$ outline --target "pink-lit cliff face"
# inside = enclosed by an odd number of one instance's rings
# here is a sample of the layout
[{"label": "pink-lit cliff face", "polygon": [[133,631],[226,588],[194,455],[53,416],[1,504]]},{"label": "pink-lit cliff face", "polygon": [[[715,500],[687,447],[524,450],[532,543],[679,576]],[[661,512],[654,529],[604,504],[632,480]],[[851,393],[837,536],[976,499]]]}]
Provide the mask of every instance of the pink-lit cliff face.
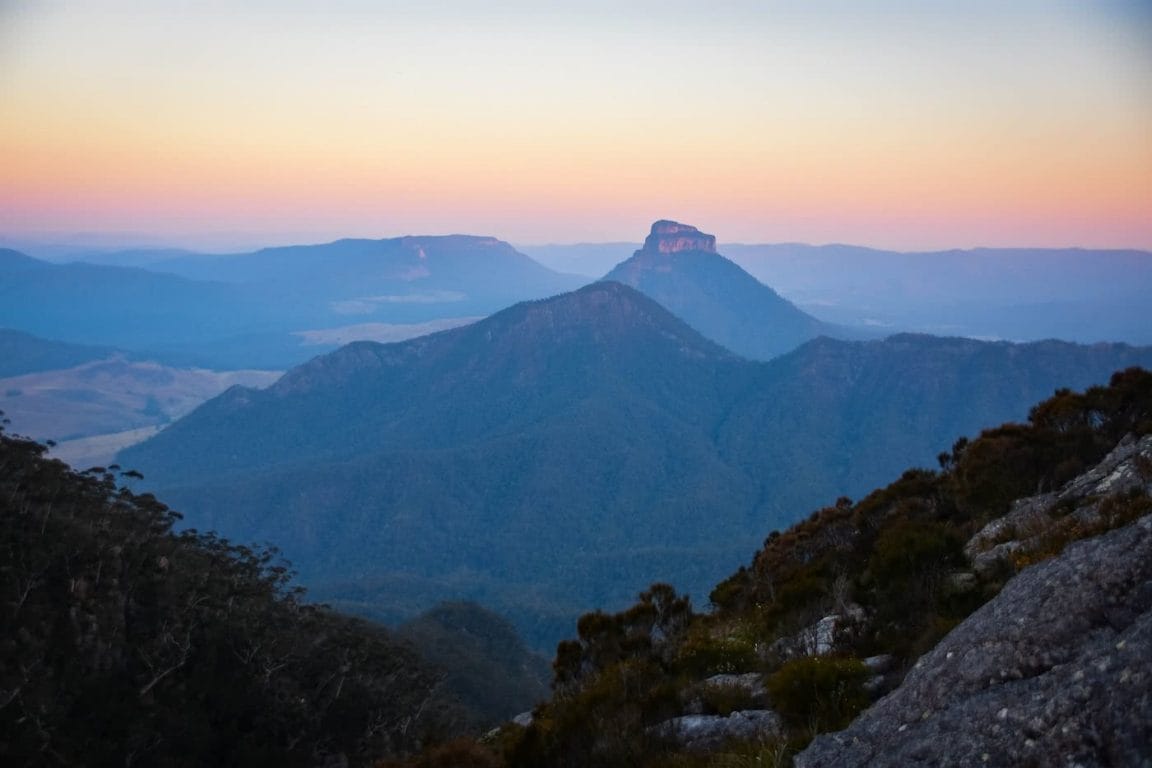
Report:
[{"label": "pink-lit cliff face", "polygon": [[356,0],[275,2],[171,4],[94,0],[83,3],[0,3],[0,233],[136,231],[169,240],[180,233],[259,232],[278,240],[466,232],[526,243],[630,239],[639,224],[662,214],[705,222],[732,241],[849,242],[906,249],[982,245],[1152,246],[1152,46],[1152,11],[1121,2],[920,4],[897,0],[868,3],[732,3],[718,9],[656,2],[540,4],[512,0],[495,11],[452,0],[405,8]]},{"label": "pink-lit cliff face", "polygon": [[716,241],[714,236],[700,232],[695,227],[668,220],[660,220],[653,224],[651,230],[644,243],[644,250],[657,253],[668,254],[686,251],[701,251],[709,253],[716,253]]}]

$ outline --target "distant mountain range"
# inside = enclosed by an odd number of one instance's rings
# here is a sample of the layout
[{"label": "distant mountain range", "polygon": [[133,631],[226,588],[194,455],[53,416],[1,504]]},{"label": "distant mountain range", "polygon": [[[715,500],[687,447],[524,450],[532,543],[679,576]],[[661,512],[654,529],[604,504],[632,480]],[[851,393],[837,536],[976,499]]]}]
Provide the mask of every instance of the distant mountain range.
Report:
[{"label": "distant mountain range", "polygon": [[822,322],[802,311],[736,265],[716,252],[715,237],[678,222],[664,220],[654,223],[643,247],[613,269],[603,278],[630,285],[654,299],[707,337],[750,359],[767,360],[793,350],[802,343],[822,335],[843,338],[862,338],[860,332]]},{"label": "distant mountain range", "polygon": [[47,338],[83,344],[111,346],[140,350],[156,344],[179,345],[191,340],[226,335],[255,322],[260,312],[244,301],[245,297],[231,286],[213,283],[198,283],[137,268],[103,266],[83,263],[55,264],[34,259],[16,251],[0,250],[0,325]]},{"label": "distant mountain range", "polygon": [[430,291],[461,292],[457,301],[498,300],[541,291],[562,292],[586,281],[548,269],[497,238],[462,235],[444,236],[411,236],[379,240],[345,239],[326,244],[267,248],[252,253],[223,256],[189,255],[153,262],[149,269],[191,279],[261,285],[333,301],[353,300],[359,296],[369,303],[377,293],[396,296],[395,304],[420,303]]},{"label": "distant mountain range", "polygon": [[47,340],[20,331],[0,328],[0,378],[51,370],[69,368],[82,363],[106,358],[119,351],[111,347],[99,347]]},{"label": "distant mountain range", "polygon": [[234,387],[119,458],[122,465],[136,469],[199,529],[213,528],[240,540],[275,541],[321,595],[381,613],[449,596],[481,600],[511,615],[540,648],[569,631],[572,617],[591,606],[619,606],[653,580],[666,580],[699,595],[757,545],[764,534],[843,494],[860,494],[912,465],[927,465],[956,438],[1001,421],[1023,418],[1029,406],[1061,386],[1085,387],[1128,365],[1152,365],[1152,349],[1114,345],[1080,346],[1057,342],[1021,345],[909,336],[860,343],[821,338],[767,364],[745,361],[705,338],[648,297],[617,282],[602,282],[551,299],[516,305],[475,324],[395,344],[355,343],[294,369],[265,391]]},{"label": "distant mountain range", "polygon": [[[995,248],[922,252],[898,252],[850,245],[764,244],[719,243],[718,251],[806,312],[822,320],[854,328],[869,327],[887,333],[905,331],[1022,341],[1054,338],[1091,343],[1104,340],[1143,344],[1152,343],[1152,312],[1145,298],[1152,290],[1152,252],[1136,250]],[[589,276],[604,275],[639,246],[635,243],[590,243],[573,245],[520,246],[523,251],[547,266]]]},{"label": "distant mountain range", "polygon": [[396,238],[391,240],[344,240],[324,245],[269,249],[236,256],[182,256],[154,261],[143,268],[81,263],[56,264],[34,259],[16,251],[0,249],[0,325],[67,342],[117,346],[171,362],[222,368],[280,367],[301,362],[320,351],[305,342],[307,332],[376,323],[404,326],[487,314],[517,301],[551,295],[577,287],[584,279],[555,273],[492,237],[449,236]]},{"label": "distant mountain range", "polygon": [[[1152,289],[1152,253],[1132,250],[986,249],[904,253],[844,245],[710,244],[712,259],[688,258],[687,252],[664,254],[663,261],[637,255],[647,251],[627,242],[514,247],[490,237],[455,236],[344,240],[321,245],[288,246],[223,256],[160,248],[126,250],[36,246],[35,254],[87,260],[64,264],[39,261],[17,251],[0,249],[0,325],[66,342],[124,347],[170,363],[221,368],[283,368],[336,346],[319,340],[390,339],[414,335],[429,327],[489,314],[517,301],[554,295],[605,275],[642,289],[708,336],[740,353],[762,359],[788,350],[789,334],[799,342],[816,334],[795,330],[819,322],[817,333],[846,338],[866,338],[904,331],[987,339],[1152,342],[1152,312],[1144,299]],[[780,309],[782,300],[809,317]]]},{"label": "distant mountain range", "polygon": [[827,320],[854,325],[865,322],[888,328],[916,329],[932,333],[1025,340],[1051,338],[1088,342],[1105,340],[1152,344],[1152,313],[1145,298],[1152,289],[1152,252],[1133,250],[986,248],[932,252],[899,253],[851,246],[779,245],[725,246],[725,253],[801,306]]}]

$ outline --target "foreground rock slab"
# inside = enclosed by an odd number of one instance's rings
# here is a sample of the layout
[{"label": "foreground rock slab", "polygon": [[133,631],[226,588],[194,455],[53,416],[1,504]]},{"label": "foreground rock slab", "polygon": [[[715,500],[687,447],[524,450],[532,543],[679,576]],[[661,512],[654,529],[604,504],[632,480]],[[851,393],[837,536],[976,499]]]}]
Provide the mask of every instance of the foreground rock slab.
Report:
[{"label": "foreground rock slab", "polygon": [[1060,556],[1027,569],[1007,584],[1003,591],[954,630],[909,673],[902,686],[864,712],[847,730],[819,737],[794,761],[797,768],[860,766],[1152,766],[1152,515],[1123,528],[1070,546]]}]

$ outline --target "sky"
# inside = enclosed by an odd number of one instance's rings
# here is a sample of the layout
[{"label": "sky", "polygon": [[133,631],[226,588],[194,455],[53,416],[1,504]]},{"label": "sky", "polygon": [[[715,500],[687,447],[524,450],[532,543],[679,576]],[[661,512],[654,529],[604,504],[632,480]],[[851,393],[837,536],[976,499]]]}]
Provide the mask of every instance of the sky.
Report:
[{"label": "sky", "polygon": [[654,219],[671,218],[697,225],[725,242],[840,242],[906,250],[983,246],[1152,247],[1152,0],[999,0],[611,2],[288,0],[0,0],[0,234],[62,241],[83,237],[214,248],[412,234],[481,233],[521,244],[641,240]]}]

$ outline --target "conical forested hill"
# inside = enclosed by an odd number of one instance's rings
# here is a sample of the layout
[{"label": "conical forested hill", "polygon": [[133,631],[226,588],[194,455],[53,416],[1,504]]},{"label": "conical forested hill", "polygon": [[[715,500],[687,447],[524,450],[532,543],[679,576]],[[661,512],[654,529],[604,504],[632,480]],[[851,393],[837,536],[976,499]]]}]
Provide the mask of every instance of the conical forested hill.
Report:
[{"label": "conical forested hill", "polygon": [[[394,344],[354,343],[293,369],[265,391],[235,387],[146,443],[123,454],[126,461],[143,463],[157,482],[184,476],[193,468],[221,475],[310,459],[356,458],[365,452],[390,448],[445,450],[554,422],[575,421],[576,411],[633,407],[667,414],[691,424],[714,420],[717,384],[750,369],[739,359],[704,338],[646,296],[619,284],[604,282],[556,298],[516,305],[473,325]],[[595,418],[584,426],[596,428]]]},{"label": "conical forested hill", "polygon": [[822,335],[845,338],[861,338],[861,334],[823,322],[801,310],[716,251],[715,237],[701,232],[694,227],[670,221],[654,222],[643,247],[608,273],[604,279],[625,283],[653,298],[709,338],[750,359],[767,360],[790,351],[807,341]]}]

